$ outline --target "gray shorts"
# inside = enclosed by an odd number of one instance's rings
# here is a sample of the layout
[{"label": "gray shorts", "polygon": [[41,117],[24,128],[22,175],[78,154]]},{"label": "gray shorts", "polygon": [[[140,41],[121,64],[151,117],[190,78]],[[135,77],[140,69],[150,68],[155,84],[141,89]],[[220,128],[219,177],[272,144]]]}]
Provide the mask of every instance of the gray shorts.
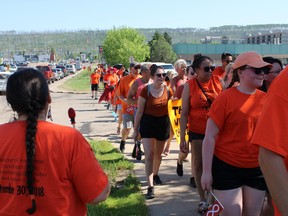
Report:
[{"label": "gray shorts", "polygon": [[124,129],[130,129],[133,127],[134,117],[132,113],[132,115],[130,114],[122,114],[123,126]]}]

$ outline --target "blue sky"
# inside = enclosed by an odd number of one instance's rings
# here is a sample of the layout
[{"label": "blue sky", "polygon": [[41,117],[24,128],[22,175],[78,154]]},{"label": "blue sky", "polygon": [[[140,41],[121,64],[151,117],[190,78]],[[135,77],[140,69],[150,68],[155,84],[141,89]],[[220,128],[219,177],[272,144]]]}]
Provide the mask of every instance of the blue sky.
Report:
[{"label": "blue sky", "polygon": [[206,28],[227,25],[277,24],[288,24],[287,8],[288,4],[288,0],[276,0],[272,1],[264,0],[243,0],[239,1],[219,0],[155,0],[78,0],[50,0],[46,1],[40,0],[7,0],[2,5],[0,31],[7,31],[12,30],[29,32],[34,31],[76,30],[88,30],[109,29],[121,27],[125,26],[135,28],[181,28],[185,27]]}]

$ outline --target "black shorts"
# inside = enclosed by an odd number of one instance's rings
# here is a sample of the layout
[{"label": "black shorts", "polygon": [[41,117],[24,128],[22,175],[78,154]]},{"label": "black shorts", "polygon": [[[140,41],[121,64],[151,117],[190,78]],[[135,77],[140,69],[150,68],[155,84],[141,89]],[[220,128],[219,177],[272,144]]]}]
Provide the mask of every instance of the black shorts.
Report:
[{"label": "black shorts", "polygon": [[192,140],[203,140],[205,136],[205,134],[193,133],[195,132],[189,131],[189,142],[192,142]]},{"label": "black shorts", "polygon": [[91,84],[91,90],[94,91],[98,91],[99,85],[97,84]]},{"label": "black shorts", "polygon": [[170,121],[168,115],[163,116],[159,117],[148,115],[143,114],[142,118],[141,118],[139,131],[141,136],[141,138],[155,138],[155,139],[163,141],[168,139],[170,134]]},{"label": "black shorts", "polygon": [[226,163],[218,158],[214,156],[213,161],[212,169],[213,183],[212,185],[213,189],[220,190],[228,190],[235,189],[241,187],[245,185],[255,189],[265,191],[267,188],[265,180],[263,175],[260,169],[260,167],[252,168],[242,168],[236,167]]}]

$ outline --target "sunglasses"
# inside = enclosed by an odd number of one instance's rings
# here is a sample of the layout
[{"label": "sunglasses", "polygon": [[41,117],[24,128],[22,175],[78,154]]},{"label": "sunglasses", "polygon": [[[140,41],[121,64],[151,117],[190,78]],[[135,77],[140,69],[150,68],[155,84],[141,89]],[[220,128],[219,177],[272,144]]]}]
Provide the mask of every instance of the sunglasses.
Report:
[{"label": "sunglasses", "polygon": [[234,62],[231,60],[226,60],[227,65],[228,64]]},{"label": "sunglasses", "polygon": [[141,68],[141,66],[139,65],[137,65],[133,67],[135,68],[133,69],[137,70]]},{"label": "sunglasses", "polygon": [[158,78],[162,78],[161,77],[165,78],[167,74],[168,73],[157,73],[159,74],[155,74]]},{"label": "sunglasses", "polygon": [[205,72],[210,72],[210,70],[213,71],[215,70],[215,66],[206,66],[203,68]]},{"label": "sunglasses", "polygon": [[268,67],[256,68],[250,67],[246,67],[246,69],[253,69],[255,74],[257,74],[257,75],[262,73],[263,70],[264,74],[269,74],[270,70],[270,68]]}]

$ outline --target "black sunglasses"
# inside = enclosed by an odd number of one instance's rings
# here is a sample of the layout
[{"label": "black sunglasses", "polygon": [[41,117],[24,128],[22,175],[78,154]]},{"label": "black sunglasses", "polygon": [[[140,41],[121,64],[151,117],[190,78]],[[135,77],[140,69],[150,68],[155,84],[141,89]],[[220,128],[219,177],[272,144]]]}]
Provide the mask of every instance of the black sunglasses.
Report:
[{"label": "black sunglasses", "polygon": [[245,67],[248,69],[254,69],[254,73],[257,74],[257,75],[262,73],[263,70],[264,74],[269,74],[270,70],[270,67],[255,68],[251,67]]},{"label": "black sunglasses", "polygon": [[209,72],[210,70],[213,71],[215,70],[215,66],[206,66],[203,68],[205,72]]},{"label": "black sunglasses", "polygon": [[141,68],[141,66],[139,65],[137,65],[133,67],[135,68],[133,69],[137,70]]},{"label": "black sunglasses", "polygon": [[159,74],[155,74],[158,78],[162,78],[161,77],[165,78],[167,74],[168,73],[157,73]]},{"label": "black sunglasses", "polygon": [[228,64],[234,62],[231,60],[226,60],[227,65]]}]

